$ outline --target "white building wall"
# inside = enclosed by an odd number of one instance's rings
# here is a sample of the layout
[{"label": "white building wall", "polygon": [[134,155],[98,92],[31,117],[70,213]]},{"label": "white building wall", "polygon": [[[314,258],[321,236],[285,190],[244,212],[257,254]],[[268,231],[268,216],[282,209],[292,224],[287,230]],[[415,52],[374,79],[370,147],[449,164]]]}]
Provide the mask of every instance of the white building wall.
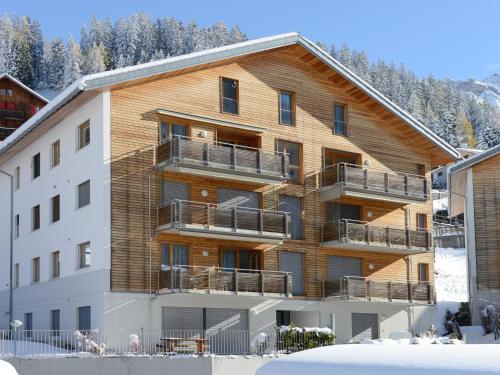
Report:
[{"label": "white building wall", "polygon": [[[110,117],[109,113],[110,101],[109,91],[100,94],[71,114],[34,142],[0,166],[5,171],[13,174],[18,165],[21,171],[20,188],[14,192],[14,215],[20,214],[20,236],[14,240],[14,262],[20,265],[20,287],[15,289],[14,318],[23,320],[25,312],[33,312],[34,329],[48,329],[48,310],[60,305],[61,313],[61,325],[73,328],[76,315],[76,307],[96,303],[95,294],[109,289],[110,249]],[[7,325],[9,275],[9,230],[0,230],[0,328]],[[9,187],[7,178],[1,178],[0,183],[0,228],[9,228]],[[77,245],[87,241],[91,241],[91,267],[78,270]],[[90,179],[90,205],[77,209],[77,185]],[[91,143],[78,151],[78,126],[90,119]],[[51,252],[60,250],[60,280],[50,280]],[[50,224],[50,198],[60,194],[60,221]],[[60,165],[50,168],[51,144],[60,139]],[[40,256],[40,284],[31,286],[32,260]],[[32,156],[41,153],[41,176],[32,180]],[[32,232],[32,207],[40,204],[41,228]],[[100,281],[99,287],[95,288],[94,278]],[[102,312],[103,293],[99,298]],[[46,311],[42,313],[42,306],[46,306]]]}]

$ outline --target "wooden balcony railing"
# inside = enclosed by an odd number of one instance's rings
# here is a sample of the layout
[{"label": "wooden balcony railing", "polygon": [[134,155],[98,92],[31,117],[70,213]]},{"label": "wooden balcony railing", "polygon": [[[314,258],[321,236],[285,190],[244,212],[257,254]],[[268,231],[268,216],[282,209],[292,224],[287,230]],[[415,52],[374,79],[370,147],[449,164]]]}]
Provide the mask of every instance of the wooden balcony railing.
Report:
[{"label": "wooden balcony railing", "polygon": [[348,189],[354,189],[365,192],[384,195],[390,195],[403,198],[407,198],[419,200],[427,200],[429,193],[429,186],[425,177],[401,172],[390,171],[386,171],[364,166],[344,163],[341,163],[324,168],[320,175],[321,188],[338,185]]},{"label": "wooden balcony railing", "polygon": [[288,156],[284,153],[265,152],[260,149],[242,146],[220,142],[216,142],[180,136],[175,136],[168,139],[158,147],[158,163],[167,165],[176,164],[188,165],[192,167],[213,169],[233,173],[240,173],[250,175],[254,175],[276,179],[285,180],[288,176]]},{"label": "wooden balcony railing", "polygon": [[340,299],[349,300],[384,301],[390,302],[393,301],[405,301],[431,304],[435,302],[434,292],[432,283],[426,282],[412,282],[390,281],[379,281],[361,277],[346,276],[338,280],[324,280],[322,290],[323,298],[332,297],[336,297]]},{"label": "wooden balcony railing", "polygon": [[7,119],[24,120],[26,116],[24,111],[20,110],[19,110],[0,109],[0,118],[5,119]]},{"label": "wooden balcony railing", "polygon": [[222,235],[243,235],[249,237],[274,238],[283,239],[289,238],[290,213],[281,211],[258,209],[235,206],[230,206],[179,200],[175,200],[159,205],[157,212],[157,221],[159,230],[172,229],[210,233],[218,233]]},{"label": "wooden balcony railing", "polygon": [[323,225],[322,230],[322,242],[326,242],[335,241],[341,243],[355,243],[368,246],[374,246],[391,248],[412,249],[421,249],[430,250],[432,246],[432,236],[430,231],[422,229],[415,230],[378,226],[365,222],[344,219],[328,222]]},{"label": "wooden balcony railing", "polygon": [[290,273],[278,271],[234,269],[230,268],[195,266],[183,266],[167,266],[158,272],[158,291],[166,290],[171,293],[194,292],[218,292],[223,293],[225,292],[242,293],[277,294],[291,296],[292,284],[292,278]]}]

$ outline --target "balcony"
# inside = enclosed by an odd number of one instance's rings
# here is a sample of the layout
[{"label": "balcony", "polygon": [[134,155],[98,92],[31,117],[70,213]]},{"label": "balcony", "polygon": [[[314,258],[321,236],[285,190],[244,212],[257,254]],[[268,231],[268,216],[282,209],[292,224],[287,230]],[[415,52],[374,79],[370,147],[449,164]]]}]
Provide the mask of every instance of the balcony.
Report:
[{"label": "balcony", "polygon": [[353,164],[341,163],[323,169],[320,175],[321,186],[320,191],[320,198],[322,202],[339,199],[343,197],[352,197],[369,199],[379,201],[391,202],[401,204],[407,204],[417,202],[424,202],[428,199],[429,193],[429,186],[427,181],[424,177],[400,172],[385,171]]},{"label": "balcony", "polygon": [[235,295],[235,294],[248,295],[271,295],[285,297],[290,297],[292,288],[292,277],[290,273],[277,271],[232,269],[215,267],[193,266],[172,266],[158,272],[158,284],[157,288],[159,293],[193,293],[210,294],[208,293]]},{"label": "balcony", "polygon": [[158,165],[160,169],[220,178],[265,184],[279,184],[288,178],[288,156],[283,153],[264,152],[261,149],[230,144],[190,138],[182,136],[174,136],[158,147]]},{"label": "balcony", "polygon": [[391,253],[401,254],[405,255],[423,253],[430,251],[432,247],[431,240],[432,236],[430,232],[426,230],[415,230],[376,226],[369,223],[351,220],[344,219],[330,222],[325,223],[322,228],[321,246],[342,249]]},{"label": "balcony", "polygon": [[0,117],[1,119],[10,120],[17,120],[24,121],[25,119],[25,111],[6,109],[0,109]]},{"label": "balcony", "polygon": [[328,298],[355,301],[368,301],[414,303],[425,304],[435,304],[434,292],[432,284],[428,282],[411,282],[389,281],[379,281],[361,277],[347,276],[339,280],[332,281],[324,280],[322,290],[323,298]]},{"label": "balcony", "polygon": [[231,206],[222,206],[215,204],[194,202],[190,201],[175,200],[158,206],[157,213],[158,232],[172,232],[184,235],[210,238],[227,239],[278,244],[290,237],[289,230],[290,214],[286,212]]}]

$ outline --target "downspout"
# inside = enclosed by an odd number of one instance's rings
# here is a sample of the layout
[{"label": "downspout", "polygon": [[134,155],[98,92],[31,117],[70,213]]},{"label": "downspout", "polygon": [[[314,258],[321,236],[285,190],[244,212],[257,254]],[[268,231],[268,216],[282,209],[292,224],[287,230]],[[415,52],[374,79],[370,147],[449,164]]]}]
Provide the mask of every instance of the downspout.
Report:
[{"label": "downspout", "polygon": [[10,256],[9,265],[10,274],[9,289],[9,326],[12,330],[12,326],[10,324],[13,320],[13,240],[14,224],[13,220],[14,210],[13,208],[14,204],[14,179],[13,175],[2,170],[0,170],[0,172],[10,178],[10,229],[9,252]]},{"label": "downspout", "polygon": [[151,349],[152,339],[152,248],[151,213],[151,169],[148,172],[148,217],[149,239],[149,289],[148,312],[148,348]]}]

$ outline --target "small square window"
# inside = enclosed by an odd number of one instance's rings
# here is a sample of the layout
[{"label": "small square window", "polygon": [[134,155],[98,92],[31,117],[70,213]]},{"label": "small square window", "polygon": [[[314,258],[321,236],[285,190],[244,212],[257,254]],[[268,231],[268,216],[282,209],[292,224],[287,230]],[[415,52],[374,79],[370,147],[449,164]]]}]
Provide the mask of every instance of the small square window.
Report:
[{"label": "small square window", "polygon": [[285,125],[295,125],[295,111],[294,94],[287,92],[280,92],[279,111],[280,109],[280,124]]},{"label": "small square window", "polygon": [[78,127],[78,149],[81,149],[86,146],[90,144],[90,121],[86,121],[86,122]]},{"label": "small square window", "polygon": [[40,152],[32,157],[32,178],[35,179],[39,177],[40,175]]},{"label": "small square window", "polygon": [[239,82],[236,80],[222,77],[221,80],[221,91],[222,111],[223,113],[238,114],[239,112]]},{"label": "small square window", "polygon": [[90,180],[88,180],[78,185],[77,192],[78,197],[77,195],[78,202],[77,207],[80,208],[90,204]]},{"label": "small square window", "polygon": [[51,221],[52,223],[56,222],[60,220],[60,195],[57,195],[51,198]]},{"label": "small square window", "polygon": [[60,164],[60,142],[58,139],[56,142],[52,143],[51,148],[51,166],[52,168],[55,167]]},{"label": "small square window", "polygon": [[40,227],[40,205],[39,205],[32,207],[32,230],[38,230]]},{"label": "small square window", "polygon": [[86,243],[79,244],[78,247],[78,268],[83,268],[90,267],[91,263],[91,253],[90,242],[84,242]]}]

